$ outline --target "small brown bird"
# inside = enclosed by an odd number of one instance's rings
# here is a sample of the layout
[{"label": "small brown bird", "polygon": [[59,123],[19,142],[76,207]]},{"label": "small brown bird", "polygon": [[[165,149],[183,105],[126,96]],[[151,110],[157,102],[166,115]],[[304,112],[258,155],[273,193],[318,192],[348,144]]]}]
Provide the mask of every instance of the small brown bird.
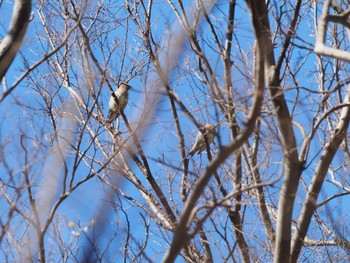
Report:
[{"label": "small brown bird", "polygon": [[[198,154],[200,154],[206,147],[205,139],[204,134],[200,131],[199,131],[196,137],[196,139],[195,143],[193,147],[189,153],[190,156],[193,156],[198,150]],[[212,143],[215,137],[216,132],[215,129],[216,126],[208,123],[204,125],[203,129],[207,138],[207,141],[209,145]]]},{"label": "small brown bird", "polygon": [[114,93],[118,100],[118,105],[116,102],[113,96],[110,97],[109,106],[108,118],[107,123],[111,123],[118,118],[118,117],[120,113],[121,109],[124,110],[127,104],[129,95],[128,96],[128,91],[131,87],[128,83],[122,82]]}]

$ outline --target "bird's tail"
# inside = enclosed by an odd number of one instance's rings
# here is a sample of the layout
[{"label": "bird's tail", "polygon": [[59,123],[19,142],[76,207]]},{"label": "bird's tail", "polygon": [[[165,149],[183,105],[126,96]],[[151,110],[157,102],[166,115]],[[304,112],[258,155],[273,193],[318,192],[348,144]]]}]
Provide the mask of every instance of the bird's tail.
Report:
[{"label": "bird's tail", "polygon": [[109,124],[111,124],[113,121],[115,119],[111,110],[109,110],[107,119],[106,123]]},{"label": "bird's tail", "polygon": [[189,156],[193,156],[195,154],[196,150],[194,147],[188,154]]}]

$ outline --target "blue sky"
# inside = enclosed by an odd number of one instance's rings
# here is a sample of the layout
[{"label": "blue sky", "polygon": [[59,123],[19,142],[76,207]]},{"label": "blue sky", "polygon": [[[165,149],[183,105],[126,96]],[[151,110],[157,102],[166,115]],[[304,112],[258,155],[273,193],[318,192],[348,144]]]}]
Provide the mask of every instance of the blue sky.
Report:
[{"label": "blue sky", "polygon": [[[143,126],[147,131],[140,139],[143,148],[150,161],[151,169],[166,195],[173,190],[174,201],[180,211],[182,204],[177,194],[180,188],[181,171],[176,172],[172,169],[165,169],[162,161],[171,163],[176,167],[180,167],[181,159],[178,150],[178,140],[167,97],[164,93],[157,97],[157,77],[152,66],[142,69],[130,82],[132,86],[129,104],[125,111],[132,125],[135,125],[148,100],[147,95],[157,98],[157,115]],[[0,118],[2,144],[6,139],[11,141],[7,150],[7,159],[12,170],[19,170],[24,163],[20,145],[18,127],[22,127],[30,137],[45,138],[47,130],[52,131],[44,111],[39,111],[43,104],[42,98],[36,93],[31,79],[26,78],[0,106],[3,113]],[[62,225],[61,235],[66,242],[74,241],[79,236],[79,245],[86,245],[84,227],[90,227],[93,221],[99,213],[102,204],[110,204],[109,187],[104,185],[96,178],[92,178],[72,193],[62,204],[57,212],[57,217]],[[184,40],[178,61],[172,61],[174,66],[169,79],[170,86],[180,95],[183,102],[200,123],[217,122],[215,106],[207,90],[189,70],[197,68],[197,62],[193,59],[188,42]],[[244,77],[250,75],[253,66],[251,50],[254,44],[248,15],[244,4],[238,3],[235,38],[233,51],[234,65],[232,71],[235,94],[240,112],[236,115],[241,125],[245,119],[244,109],[251,104],[252,84]],[[307,49],[313,49],[314,37],[308,24],[312,20],[303,22],[294,41],[300,46],[290,59],[296,62],[291,70],[296,72],[299,86],[313,90],[317,90],[317,78],[316,56]],[[20,57],[25,56],[31,66],[50,50],[46,40],[38,38],[43,31],[38,20],[38,14],[34,3],[33,18],[21,50],[5,77],[9,86],[23,73],[24,66]],[[317,98],[302,89],[298,89],[289,77],[283,83],[288,89],[285,95],[291,110],[294,106],[294,99],[299,96],[298,103],[294,115],[308,134],[313,113],[317,108]],[[167,44],[172,31],[182,32],[167,4],[164,9],[155,8],[153,30],[156,43]],[[273,154],[268,167],[262,167],[266,178],[274,178],[280,172],[282,159],[279,143],[272,140],[277,128],[271,125],[271,115],[263,113],[262,133],[271,144]],[[144,60],[142,51],[143,45],[134,25],[130,19],[129,26],[127,57],[121,80],[129,79],[131,67],[136,64],[141,65]],[[42,64],[38,69],[39,82],[51,92],[59,89],[59,94],[63,99],[57,96],[54,105],[58,110],[62,109],[68,93],[59,83],[47,76],[53,71],[50,65]],[[166,250],[167,245],[161,242],[164,234],[169,241],[172,234],[159,231],[153,221],[150,226],[152,239],[145,253],[155,261],[159,261]],[[142,225],[141,209],[135,207],[121,197],[120,202],[127,211],[135,239],[142,241],[145,236],[145,229]],[[122,230],[128,224],[123,213],[111,211],[108,215],[106,223],[118,230],[112,246],[120,247],[126,237]],[[327,139],[327,134],[318,134],[318,138],[312,143],[308,169],[303,172],[303,180],[309,183],[319,157],[320,141]],[[178,110],[185,137],[186,150],[189,150],[198,131],[182,111]],[[122,48],[116,50],[110,60],[108,76],[114,86],[121,68],[120,59],[123,53]],[[193,157],[190,162],[191,173],[198,174],[203,171],[208,162],[206,155]],[[111,33],[104,33],[104,44],[118,43],[124,39],[125,29],[121,27]],[[207,46],[204,51],[210,57],[217,76],[222,81],[222,67],[217,54]],[[261,224],[254,222],[255,210],[246,209],[247,221],[253,224],[248,228],[257,230],[256,235],[264,239]],[[125,194],[132,196],[138,200],[142,200],[141,196],[127,180],[121,178],[120,185]],[[223,3],[210,14],[213,21],[224,21],[227,5]],[[107,114],[107,106],[110,92],[104,85],[99,101],[105,117]],[[339,215],[350,212],[346,204],[349,198],[344,198],[340,205],[334,204],[334,214]],[[277,204],[281,180],[270,189],[272,203]],[[0,38],[5,34],[10,18],[0,15]],[[204,24],[198,31],[208,43],[212,43],[211,35]],[[34,176],[50,170],[39,163],[31,167]],[[220,129],[221,140],[226,144],[229,140],[228,130],[225,123]],[[325,198],[336,192],[334,186],[327,184],[320,197]],[[84,177],[91,171],[81,164],[76,175],[76,180]],[[135,165],[130,161],[131,168],[142,182],[149,187],[144,177]],[[100,244],[105,244],[114,237],[110,231],[104,231]],[[3,1],[0,11],[2,15],[10,13],[11,3]],[[104,50],[94,42],[94,50],[102,64]],[[89,80],[77,77],[74,88],[83,87]],[[302,202],[305,195],[305,191],[300,184],[297,202]],[[111,140],[107,134],[96,128],[101,133],[100,140],[106,143]],[[78,74],[82,74],[82,69],[72,61],[72,69]],[[58,30],[63,26],[62,20],[52,20]],[[339,154],[334,161],[334,167],[345,159]],[[38,154],[46,160],[49,156],[46,148]],[[299,148],[301,145],[301,138],[299,130],[295,127]],[[122,24],[125,12],[116,10]],[[276,54],[280,52],[281,44],[277,40]],[[226,167],[232,168],[232,158],[226,162]],[[297,66],[305,64],[302,72],[297,72]],[[69,172],[72,168],[73,160],[68,158]],[[173,177],[173,184],[169,187],[167,177]],[[122,132],[127,130],[122,120],[120,125]],[[168,51],[172,51],[170,46],[161,52],[163,56]],[[301,205],[297,205],[295,209],[296,219]],[[225,219],[220,218],[218,225],[225,225]],[[5,200],[1,200],[0,207],[5,209]],[[100,79],[97,75],[94,85],[98,86]],[[220,174],[226,179],[224,169],[220,169]],[[0,167],[0,173],[6,173],[5,167]],[[34,139],[28,138],[27,144],[34,143]],[[82,148],[88,145],[88,135]],[[264,152],[262,148],[260,159],[264,159]],[[194,181],[196,176],[190,175],[189,180]],[[99,151],[96,156],[102,159],[102,155]],[[266,110],[272,109],[267,102]],[[28,122],[33,114],[33,123]],[[19,176],[14,179],[19,181],[23,178]],[[51,240],[49,234],[47,239],[48,245]],[[93,153],[93,146],[87,153]],[[75,76],[70,71],[73,81]],[[74,227],[68,223],[75,222]],[[330,64],[328,71],[333,70]],[[232,189],[229,182],[227,188]],[[91,234],[92,228],[86,233]],[[335,85],[330,80],[330,86]],[[211,222],[206,223],[210,228]]]}]

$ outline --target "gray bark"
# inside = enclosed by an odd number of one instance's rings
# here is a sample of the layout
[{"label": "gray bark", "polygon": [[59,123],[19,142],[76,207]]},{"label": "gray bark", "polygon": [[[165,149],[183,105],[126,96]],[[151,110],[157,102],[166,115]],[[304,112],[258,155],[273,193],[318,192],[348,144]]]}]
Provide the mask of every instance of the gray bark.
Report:
[{"label": "gray bark", "polygon": [[8,69],[12,63],[21,45],[28,26],[31,12],[31,0],[16,0],[14,5],[13,12],[10,24],[8,33],[0,43],[0,81],[2,80]]}]

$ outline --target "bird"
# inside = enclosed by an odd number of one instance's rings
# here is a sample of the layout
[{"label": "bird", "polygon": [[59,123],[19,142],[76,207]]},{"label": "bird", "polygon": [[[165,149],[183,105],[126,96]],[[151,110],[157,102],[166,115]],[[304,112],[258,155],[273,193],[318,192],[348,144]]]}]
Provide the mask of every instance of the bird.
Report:
[{"label": "bird", "polygon": [[109,109],[108,114],[107,123],[111,123],[118,118],[118,117],[120,113],[121,109],[124,110],[127,104],[129,95],[128,91],[131,87],[128,83],[124,82],[122,82],[114,93],[118,100],[118,104],[117,105],[116,101],[112,95],[111,95],[109,103]]},{"label": "bird", "polygon": [[215,128],[216,126],[213,124],[208,123],[203,126],[204,135],[200,130],[197,135],[195,143],[191,150],[190,149],[189,155],[192,156],[198,151],[198,155],[199,154],[206,148],[205,136],[206,134],[208,144],[210,145],[213,141],[216,133]]}]

